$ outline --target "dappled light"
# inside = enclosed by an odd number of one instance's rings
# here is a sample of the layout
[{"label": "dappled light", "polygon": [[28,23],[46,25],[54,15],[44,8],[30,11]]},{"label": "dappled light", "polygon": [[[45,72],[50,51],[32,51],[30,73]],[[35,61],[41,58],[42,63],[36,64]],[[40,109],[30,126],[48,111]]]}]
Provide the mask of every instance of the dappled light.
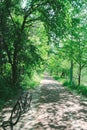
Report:
[{"label": "dappled light", "polygon": [[[57,82],[51,78],[50,79],[50,75],[48,78],[42,80],[40,86],[40,87],[35,90],[34,90],[32,103],[31,108],[28,112],[21,117],[21,119],[17,125],[15,126],[14,130],[20,130],[18,129],[25,130],[32,130],[30,129],[37,130],[81,130],[79,129],[86,130],[87,128],[87,105],[84,100],[87,100],[87,99],[83,99],[79,96],[75,94],[72,94],[72,93]],[[45,84],[45,81],[47,81],[47,84]],[[39,93],[38,91],[39,89]]]},{"label": "dappled light", "polygon": [[87,130],[87,0],[0,0],[0,129],[13,130]]}]

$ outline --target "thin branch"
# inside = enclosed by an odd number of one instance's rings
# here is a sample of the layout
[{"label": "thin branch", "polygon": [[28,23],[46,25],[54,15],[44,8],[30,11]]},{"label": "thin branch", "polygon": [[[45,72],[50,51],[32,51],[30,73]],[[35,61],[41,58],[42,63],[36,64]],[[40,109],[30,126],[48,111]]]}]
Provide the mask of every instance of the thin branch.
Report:
[{"label": "thin branch", "polygon": [[5,5],[6,3],[6,8],[9,14],[13,24],[14,28],[15,30],[16,28],[16,26],[13,18],[9,9],[8,8],[6,2]]},{"label": "thin branch", "polygon": [[[36,11],[38,7],[46,4],[48,2],[42,2],[34,5],[33,1],[31,4],[31,8],[28,9],[25,14],[23,22],[21,28],[21,33],[25,27],[25,24],[28,22],[27,19],[31,13],[32,14],[35,10]],[[33,20],[31,21],[35,21],[35,19]],[[38,19],[36,19],[36,20],[37,20]],[[29,20],[29,22],[30,22],[30,21]]]},{"label": "thin branch", "polygon": [[26,15],[25,14],[21,27],[21,32],[24,30],[26,21],[28,16]]},{"label": "thin branch", "polygon": [[27,21],[26,22],[26,23],[33,22],[41,19],[39,18],[41,17],[36,17],[38,18],[30,19]]},{"label": "thin branch", "polygon": [[47,4],[47,2],[43,2],[41,3],[35,4],[35,6],[32,2],[31,8],[29,8],[26,12],[26,13],[28,16],[32,13],[37,10],[38,7],[43,5]]}]

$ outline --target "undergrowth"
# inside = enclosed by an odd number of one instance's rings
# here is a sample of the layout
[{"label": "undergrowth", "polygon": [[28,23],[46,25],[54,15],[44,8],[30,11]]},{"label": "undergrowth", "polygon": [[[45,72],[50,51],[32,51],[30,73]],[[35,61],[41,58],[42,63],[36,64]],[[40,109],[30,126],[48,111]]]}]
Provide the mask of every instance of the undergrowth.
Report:
[{"label": "undergrowth", "polygon": [[58,82],[62,82],[63,85],[67,87],[70,91],[74,91],[79,94],[83,96],[87,97],[87,86],[81,85],[79,86],[74,83],[74,81],[71,85],[69,81],[66,81],[66,79],[55,76],[53,76],[54,79],[60,81]]},{"label": "undergrowth", "polygon": [[35,75],[31,77],[33,78],[29,78],[28,76],[25,76],[24,80],[21,82],[20,86],[18,86],[14,88],[13,86],[9,85],[8,84],[4,79],[0,77],[0,111],[2,109],[6,102],[7,102],[11,99],[13,102],[16,98],[17,100],[18,94],[19,96],[21,92],[28,89],[33,89],[39,85],[40,81],[40,76],[37,75],[39,74],[35,74]]},{"label": "undergrowth", "polygon": [[73,83],[72,85],[68,82],[67,81],[63,83],[63,85],[68,87],[70,90],[74,91],[79,94],[83,96],[87,97],[87,86],[81,85],[79,86]]}]

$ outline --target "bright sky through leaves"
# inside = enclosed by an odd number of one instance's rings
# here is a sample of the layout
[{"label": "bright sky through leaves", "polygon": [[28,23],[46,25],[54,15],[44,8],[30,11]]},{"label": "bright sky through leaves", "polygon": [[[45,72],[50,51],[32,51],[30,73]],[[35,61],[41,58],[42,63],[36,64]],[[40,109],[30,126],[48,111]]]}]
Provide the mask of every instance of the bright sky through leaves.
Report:
[{"label": "bright sky through leaves", "polygon": [[25,8],[27,1],[28,0],[23,0],[22,4],[22,8]]}]

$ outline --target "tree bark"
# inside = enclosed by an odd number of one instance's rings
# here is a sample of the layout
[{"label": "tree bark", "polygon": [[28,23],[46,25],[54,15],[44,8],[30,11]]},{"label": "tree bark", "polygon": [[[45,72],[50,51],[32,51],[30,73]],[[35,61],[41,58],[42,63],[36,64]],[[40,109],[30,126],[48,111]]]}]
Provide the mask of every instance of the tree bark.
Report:
[{"label": "tree bark", "polygon": [[78,78],[78,86],[80,86],[81,82],[81,65],[79,65],[79,69]]},{"label": "tree bark", "polygon": [[13,87],[16,86],[17,82],[17,66],[15,62],[13,65],[12,63],[12,83]]},{"label": "tree bark", "polygon": [[71,60],[70,65],[70,83],[72,86],[73,80],[73,60]]}]

